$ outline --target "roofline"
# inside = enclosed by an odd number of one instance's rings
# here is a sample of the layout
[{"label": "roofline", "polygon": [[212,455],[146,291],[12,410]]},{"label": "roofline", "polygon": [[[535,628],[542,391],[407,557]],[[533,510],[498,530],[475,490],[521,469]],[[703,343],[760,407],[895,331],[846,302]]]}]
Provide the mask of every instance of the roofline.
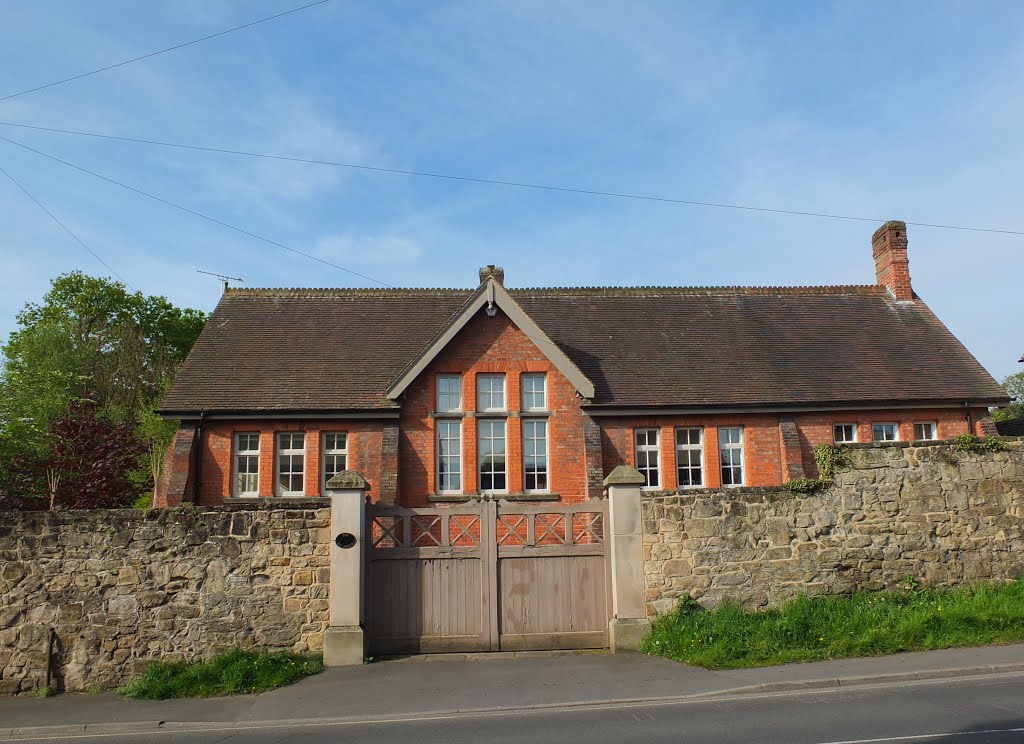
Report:
[{"label": "roofline", "polygon": [[228,410],[179,411],[171,410],[157,410],[156,413],[164,420],[198,421],[235,420],[293,420],[297,418],[306,419],[378,419],[391,420],[400,418],[399,408],[326,410],[322,409],[302,409],[258,411],[250,409]]},{"label": "roofline", "polygon": [[611,417],[661,415],[720,414],[755,413],[777,413],[873,410],[899,410],[941,408],[975,408],[1005,405],[1008,399],[957,399],[905,401],[844,401],[801,404],[800,403],[756,404],[725,406],[711,404],[703,406],[668,406],[662,405],[640,406],[621,406],[609,404],[592,404],[583,406],[583,411],[592,417]]},{"label": "roofline", "polygon": [[593,399],[595,392],[594,384],[518,305],[505,288],[490,276],[434,337],[413,359],[385,392],[385,397],[395,401],[482,308],[487,307],[489,316],[494,307],[500,308],[519,329],[532,340],[562,375],[566,377],[584,399]]}]

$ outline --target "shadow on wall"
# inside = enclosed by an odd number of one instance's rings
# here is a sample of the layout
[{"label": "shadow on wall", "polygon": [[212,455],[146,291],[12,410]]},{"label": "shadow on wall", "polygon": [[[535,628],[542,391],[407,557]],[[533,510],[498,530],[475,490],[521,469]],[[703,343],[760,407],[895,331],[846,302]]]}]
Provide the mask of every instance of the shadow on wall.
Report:
[{"label": "shadow on wall", "polygon": [[[222,503],[223,499],[233,495],[234,489],[230,471],[226,474],[221,463],[225,458],[216,458],[208,451],[203,453],[203,459],[200,485],[199,504],[205,506],[213,506]],[[229,455],[226,460],[230,469],[234,455],[233,448],[234,442],[229,439]],[[190,503],[193,499],[195,494],[190,493],[185,496]],[[227,491],[222,493],[223,484],[227,483]]]}]

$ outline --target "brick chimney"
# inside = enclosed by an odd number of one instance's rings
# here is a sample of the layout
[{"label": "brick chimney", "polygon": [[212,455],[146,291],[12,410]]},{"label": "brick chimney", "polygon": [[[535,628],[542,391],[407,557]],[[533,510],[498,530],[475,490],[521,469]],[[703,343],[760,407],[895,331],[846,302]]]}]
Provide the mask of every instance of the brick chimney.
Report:
[{"label": "brick chimney", "polygon": [[906,224],[901,221],[892,220],[887,222],[875,232],[872,238],[872,247],[876,270],[876,280],[879,285],[884,285],[898,301],[910,301],[914,299],[909,270]]},{"label": "brick chimney", "polygon": [[489,265],[479,268],[479,277],[481,286],[488,278],[493,277],[499,285],[504,286],[504,271],[502,267],[493,265]]}]

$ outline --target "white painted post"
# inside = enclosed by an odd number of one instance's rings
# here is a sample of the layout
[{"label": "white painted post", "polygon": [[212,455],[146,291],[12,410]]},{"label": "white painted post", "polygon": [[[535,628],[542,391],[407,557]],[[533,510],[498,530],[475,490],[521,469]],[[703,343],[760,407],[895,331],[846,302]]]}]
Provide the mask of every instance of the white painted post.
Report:
[{"label": "white painted post", "polygon": [[610,531],[610,549],[612,584],[612,603],[613,617],[609,624],[610,647],[613,652],[635,651],[651,627],[646,615],[641,506],[641,487],[645,481],[641,473],[627,464],[615,468],[603,482],[608,491]]},{"label": "white painted post", "polygon": [[331,498],[330,595],[329,602],[330,624],[324,635],[324,665],[331,666],[362,664],[366,655],[366,641],[364,627],[364,608],[367,528],[366,521],[366,495],[369,485],[357,472],[345,470],[336,474],[326,483],[326,495]]}]

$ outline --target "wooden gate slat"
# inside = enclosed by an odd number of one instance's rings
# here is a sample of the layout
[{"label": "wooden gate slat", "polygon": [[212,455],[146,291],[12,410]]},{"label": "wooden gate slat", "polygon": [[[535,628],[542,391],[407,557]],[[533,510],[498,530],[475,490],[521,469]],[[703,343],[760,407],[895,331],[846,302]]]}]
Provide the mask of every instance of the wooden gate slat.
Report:
[{"label": "wooden gate slat", "polygon": [[[606,557],[606,502],[597,500],[575,505],[518,503],[487,499],[449,506],[413,509],[373,504],[369,522],[394,523],[395,547],[369,547],[367,556],[368,618],[372,654],[460,651],[607,647],[609,611],[609,574]],[[519,539],[506,537],[513,531]]]}]

